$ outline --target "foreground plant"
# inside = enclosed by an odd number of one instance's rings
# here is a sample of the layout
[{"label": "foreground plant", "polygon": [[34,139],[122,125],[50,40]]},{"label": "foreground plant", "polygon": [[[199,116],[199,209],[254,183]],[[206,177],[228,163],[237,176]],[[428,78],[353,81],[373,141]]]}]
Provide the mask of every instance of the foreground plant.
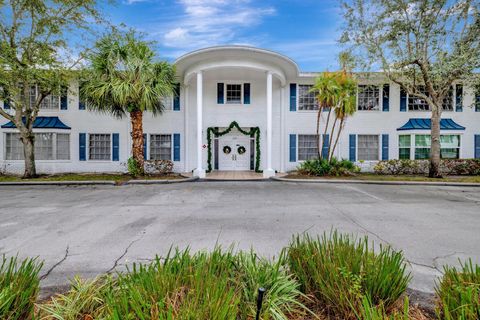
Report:
[{"label": "foreground plant", "polygon": [[42,263],[38,262],[37,259],[27,259],[19,261],[17,257],[6,258],[5,256],[2,256],[0,268],[0,319],[15,320],[33,319],[34,306],[39,290],[39,273],[42,267]]},{"label": "foreground plant", "polygon": [[307,235],[294,237],[290,245],[288,253],[288,262],[291,270],[300,282],[304,293],[314,295],[321,305],[325,307],[328,313],[347,319],[355,319],[357,314],[361,313],[363,299],[366,298],[375,306],[382,304],[385,308],[389,308],[404,294],[411,277],[406,271],[406,264],[402,253],[394,251],[389,247],[381,246],[378,252],[370,248],[367,237],[358,240],[350,236],[333,232],[329,237],[325,233],[322,237],[312,238]]},{"label": "foreground plant", "polygon": [[436,286],[435,290],[438,298],[438,303],[436,312],[439,319],[450,320],[469,320],[480,319],[480,265],[474,265],[471,259],[464,263],[461,263],[461,267],[458,269],[454,267],[444,267],[444,274],[440,282]]}]

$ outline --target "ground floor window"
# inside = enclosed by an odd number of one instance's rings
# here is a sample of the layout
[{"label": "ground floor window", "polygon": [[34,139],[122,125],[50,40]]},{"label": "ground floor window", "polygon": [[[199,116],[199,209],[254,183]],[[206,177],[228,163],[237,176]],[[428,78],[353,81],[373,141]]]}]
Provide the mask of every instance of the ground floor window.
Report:
[{"label": "ground floor window", "polygon": [[318,136],[316,135],[298,135],[298,160],[301,161],[313,159],[318,158]]},{"label": "ground floor window", "polygon": [[170,134],[164,135],[166,134],[151,134],[150,137],[150,160],[172,160],[172,137]]},{"label": "ground floor window", "polygon": [[[35,141],[34,145],[35,159],[38,160],[70,160],[70,134],[56,133],[34,133]],[[6,147],[5,158],[7,160],[24,160],[24,152],[23,143],[21,142],[19,133],[5,133],[5,140]]]},{"label": "ground floor window", "polygon": [[[431,144],[431,136],[427,134],[417,134],[413,135],[399,135],[399,159],[412,159],[418,160],[429,159]],[[446,159],[458,159],[460,156],[460,135],[440,135],[441,151],[441,158]]]},{"label": "ground floor window", "polygon": [[89,160],[111,160],[111,134],[89,134]]},{"label": "ground floor window", "polygon": [[357,146],[358,150],[358,160],[370,161],[374,161],[379,160],[379,135],[358,135],[358,142]]}]

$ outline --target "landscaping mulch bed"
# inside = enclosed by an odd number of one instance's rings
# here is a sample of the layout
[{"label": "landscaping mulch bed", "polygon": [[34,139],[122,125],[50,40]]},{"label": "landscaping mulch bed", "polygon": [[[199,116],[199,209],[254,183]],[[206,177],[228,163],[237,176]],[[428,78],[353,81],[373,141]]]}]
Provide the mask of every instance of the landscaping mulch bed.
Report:
[{"label": "landscaping mulch bed", "polygon": [[383,175],[366,173],[362,174],[358,174],[346,176],[323,176],[303,175],[296,172],[292,172],[287,175],[281,178],[292,179],[309,179],[316,180],[314,179],[329,180],[349,180],[372,181],[408,181],[431,182],[452,182],[475,183],[480,183],[480,176],[450,176],[438,179],[434,178],[430,178],[426,176],[416,175]]},{"label": "landscaping mulch bed", "polygon": [[23,179],[22,177],[13,175],[0,175],[0,182],[41,182],[76,181],[114,181],[118,184],[121,184],[131,180],[169,180],[184,179],[185,177],[179,174],[175,173],[160,175],[149,175],[134,177],[130,176],[132,175],[117,173],[119,174],[111,173],[113,174],[105,173],[71,173],[67,174],[40,175],[36,178],[30,179]]}]

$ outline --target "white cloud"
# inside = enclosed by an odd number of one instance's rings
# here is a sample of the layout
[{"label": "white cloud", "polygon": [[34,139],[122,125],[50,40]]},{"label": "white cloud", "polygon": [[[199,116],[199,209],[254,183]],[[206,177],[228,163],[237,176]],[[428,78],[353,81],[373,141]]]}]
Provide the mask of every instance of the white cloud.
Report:
[{"label": "white cloud", "polygon": [[[187,51],[197,48],[227,43],[232,43],[241,36],[241,31],[256,25],[262,21],[264,17],[275,14],[275,9],[271,7],[258,6],[258,2],[249,0],[177,0],[182,9],[182,14],[173,19],[170,24],[165,26],[168,31],[162,32],[157,32],[161,39],[162,45],[172,48],[181,49]],[[242,42],[252,42],[248,39],[242,39]]]}]

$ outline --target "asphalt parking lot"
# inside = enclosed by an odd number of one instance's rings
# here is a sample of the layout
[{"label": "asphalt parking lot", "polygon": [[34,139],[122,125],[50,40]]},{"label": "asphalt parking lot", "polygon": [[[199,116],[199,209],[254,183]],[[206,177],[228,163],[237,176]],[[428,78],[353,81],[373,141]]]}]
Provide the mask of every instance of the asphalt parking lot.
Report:
[{"label": "asphalt parking lot", "polygon": [[116,269],[121,269],[135,261],[144,262],[159,254],[165,254],[172,245],[183,248],[189,246],[194,250],[212,248],[217,243],[224,245],[234,244],[240,249],[255,249],[264,256],[273,257],[288,243],[292,234],[306,232],[313,234],[328,232],[333,229],[367,236],[377,243],[387,243],[404,252],[409,262],[413,277],[411,288],[425,292],[433,292],[435,278],[439,276],[444,264],[454,264],[469,257],[480,264],[480,188],[424,186],[396,186],[340,184],[306,184],[268,181],[270,182],[195,182],[166,185],[96,186],[0,186],[0,254],[38,257],[45,261],[43,273],[49,272],[41,282],[44,287],[62,285],[76,274],[89,277]]}]

